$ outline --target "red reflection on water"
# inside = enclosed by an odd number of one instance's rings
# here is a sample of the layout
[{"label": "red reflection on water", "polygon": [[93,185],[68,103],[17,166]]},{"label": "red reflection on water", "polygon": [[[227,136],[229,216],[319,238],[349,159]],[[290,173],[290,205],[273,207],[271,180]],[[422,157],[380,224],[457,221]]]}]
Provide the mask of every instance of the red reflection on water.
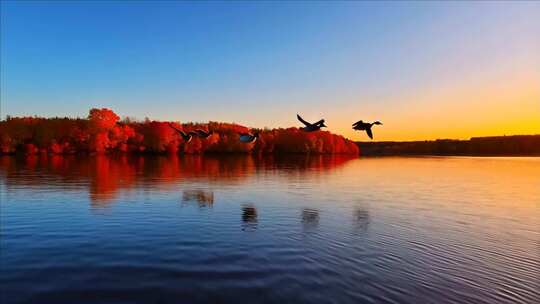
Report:
[{"label": "red reflection on water", "polygon": [[90,170],[90,187],[89,192],[91,201],[96,204],[104,203],[113,199],[118,189],[127,188],[131,187],[134,184],[135,180],[136,167],[128,161],[125,156],[119,157],[114,159],[104,155],[97,155],[96,157],[91,159]]},{"label": "red reflection on water", "polygon": [[342,165],[355,157],[339,155],[327,156],[322,155],[310,156],[277,156],[263,157],[246,155],[236,156],[138,156],[122,155],[118,156],[106,155],[85,156],[41,155],[32,155],[24,157],[4,156],[0,158],[0,171],[5,177],[7,186],[14,185],[28,185],[40,187],[58,187],[66,190],[81,187],[86,187],[93,207],[105,206],[116,198],[119,190],[133,188],[142,185],[156,187],[177,182],[184,179],[191,179],[212,183],[229,184],[240,183],[247,177],[262,171],[281,171],[293,174],[316,174],[321,171],[330,170]]}]

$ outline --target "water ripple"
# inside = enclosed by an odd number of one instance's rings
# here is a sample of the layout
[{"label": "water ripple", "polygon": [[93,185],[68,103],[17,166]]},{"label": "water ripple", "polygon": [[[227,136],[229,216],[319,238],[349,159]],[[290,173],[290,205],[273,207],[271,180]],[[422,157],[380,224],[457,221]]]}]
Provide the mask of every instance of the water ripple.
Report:
[{"label": "water ripple", "polygon": [[[23,159],[1,158],[0,166],[0,302],[7,303],[233,303],[239,302],[290,303],[539,303],[540,223],[538,215],[540,162],[534,159],[434,158],[391,158],[349,159],[319,157],[284,159],[244,157],[185,157],[145,157],[133,159],[67,158],[59,169],[45,161],[28,163]],[[98,170],[98,166],[106,165],[106,170]]]}]

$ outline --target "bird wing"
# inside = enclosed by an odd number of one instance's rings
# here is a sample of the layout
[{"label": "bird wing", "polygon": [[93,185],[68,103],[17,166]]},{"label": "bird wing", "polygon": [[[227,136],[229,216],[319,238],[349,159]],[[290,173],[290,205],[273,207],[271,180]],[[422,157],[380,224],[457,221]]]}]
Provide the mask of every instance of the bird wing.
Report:
[{"label": "bird wing", "polygon": [[169,126],[175,130],[183,136],[183,137],[187,135],[181,130],[180,130],[173,125],[174,124],[169,123]]},{"label": "bird wing", "polygon": [[373,137],[372,130],[370,128],[366,128],[366,131],[367,135],[371,138],[369,139],[373,139]]},{"label": "bird wing", "polygon": [[360,120],[351,125],[354,127],[358,125],[364,123],[362,122],[364,121]]},{"label": "bird wing", "polygon": [[319,125],[324,124],[325,120],[323,119],[322,119],[318,121],[313,124],[314,125]]},{"label": "bird wing", "polygon": [[195,132],[201,135],[205,135],[208,133],[202,129],[196,129]]},{"label": "bird wing", "polygon": [[307,126],[311,126],[311,124],[303,119],[298,113],[297,115],[297,119],[305,125]]}]

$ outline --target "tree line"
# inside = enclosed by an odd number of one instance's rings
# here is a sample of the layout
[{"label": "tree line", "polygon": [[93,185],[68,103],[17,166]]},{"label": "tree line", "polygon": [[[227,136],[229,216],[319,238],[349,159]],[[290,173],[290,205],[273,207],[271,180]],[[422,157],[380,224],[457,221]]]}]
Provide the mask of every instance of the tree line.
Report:
[{"label": "tree line", "polygon": [[359,142],[357,143],[363,155],[466,155],[489,156],[533,156],[540,155],[540,135],[515,135],[509,136],[474,137],[469,140],[457,140],[443,139],[427,141],[393,142],[389,141],[383,142]]},{"label": "tree line", "polygon": [[[254,129],[232,123],[212,122],[204,123],[184,123],[149,120],[139,121],[128,119],[120,120],[119,116],[108,108],[97,109],[90,109],[88,118],[74,118],[10,117],[0,122],[0,154],[66,154],[89,153],[149,153],[172,154],[182,153],[191,154],[214,153],[257,153],[261,154],[280,153],[321,154],[359,154],[359,148],[354,142],[326,131],[307,133],[298,128]],[[170,125],[186,132],[203,129],[214,133],[206,139],[195,137],[187,144]],[[239,132],[259,132],[259,138],[255,143],[247,144],[239,141]]]}]

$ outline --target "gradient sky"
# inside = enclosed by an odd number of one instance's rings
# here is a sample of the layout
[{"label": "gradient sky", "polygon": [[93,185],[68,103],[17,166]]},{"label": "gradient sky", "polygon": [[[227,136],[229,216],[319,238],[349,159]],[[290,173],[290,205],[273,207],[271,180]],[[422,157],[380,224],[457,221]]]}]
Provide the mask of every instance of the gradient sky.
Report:
[{"label": "gradient sky", "polygon": [[374,129],[375,140],[404,140],[540,133],[540,2],[436,2],[339,2],[210,2],[102,1],[59,2],[1,1],[1,115],[86,116],[90,107],[109,107],[122,116],[163,120],[235,122],[252,127],[279,127],[298,126],[295,115],[298,111],[308,120],[326,119],[329,130],[353,139],[366,139],[365,134],[352,132],[350,124],[359,119],[380,120],[385,124]]}]

